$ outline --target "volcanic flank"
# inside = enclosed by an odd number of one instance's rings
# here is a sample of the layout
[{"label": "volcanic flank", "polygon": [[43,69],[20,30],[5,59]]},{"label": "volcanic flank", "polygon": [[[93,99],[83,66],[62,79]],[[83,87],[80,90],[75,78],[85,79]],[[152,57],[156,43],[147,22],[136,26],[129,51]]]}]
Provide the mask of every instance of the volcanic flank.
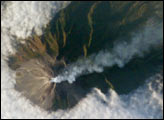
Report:
[{"label": "volcanic flank", "polygon": [[[85,58],[105,48],[111,50],[116,42],[119,40],[128,42],[131,37],[131,33],[141,29],[148,22],[146,21],[156,19],[160,24],[163,19],[163,12],[161,12],[162,6],[161,2],[87,2],[72,2],[69,6],[58,13],[47,26],[42,35],[38,36],[34,34],[25,40],[25,43],[20,43],[14,44],[17,52],[9,57],[8,63],[10,68],[16,71],[16,80],[15,89],[20,92],[33,103],[47,110],[56,110],[60,108],[65,109],[72,107],[78,103],[93,87],[98,87],[104,92],[110,88],[118,90],[123,91],[130,92],[130,90],[124,89],[123,82],[126,85],[132,86],[136,88],[144,82],[136,80],[141,78],[145,79],[149,75],[148,72],[154,73],[153,68],[163,63],[163,58],[162,54],[163,46],[157,50],[151,51],[149,55],[141,59],[137,58],[130,62],[128,64],[125,68],[121,69],[116,66],[112,68],[106,68],[102,74],[98,73],[93,73],[89,75],[79,76],[74,84],[70,84],[66,81],[59,83],[52,83],[50,78],[54,78],[60,74],[70,64],[76,61],[80,57]],[[139,72],[133,71],[128,72],[130,67],[133,69],[138,67]],[[129,80],[129,75],[134,76],[139,76],[140,78],[135,77],[131,80]],[[107,80],[113,76],[114,80],[112,82]],[[149,63],[144,62],[149,58]],[[123,83],[121,88],[119,83]],[[126,81],[122,78],[127,78]],[[113,72],[113,74],[108,74]]]},{"label": "volcanic flank", "polygon": [[21,92],[22,94],[23,95],[32,101],[33,103],[38,105],[43,108],[48,109],[52,106],[53,102],[54,95],[55,84],[54,84],[49,81],[52,76],[53,76],[53,72],[51,68],[48,66],[50,66],[47,62],[37,59],[32,59],[27,62],[26,62],[19,67],[16,71],[16,82],[15,89]]}]

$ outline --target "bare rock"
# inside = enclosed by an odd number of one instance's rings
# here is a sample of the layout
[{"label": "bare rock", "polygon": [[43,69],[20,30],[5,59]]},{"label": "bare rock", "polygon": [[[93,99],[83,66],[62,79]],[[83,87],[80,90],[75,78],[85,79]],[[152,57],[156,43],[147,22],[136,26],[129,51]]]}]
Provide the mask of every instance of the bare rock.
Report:
[{"label": "bare rock", "polygon": [[44,62],[40,60],[36,59],[33,59],[29,61],[22,64],[16,71],[16,82],[15,89],[21,92],[22,94],[23,95],[29,99],[35,104],[36,104],[45,109],[49,109],[51,108],[53,104],[54,95],[55,84],[50,82],[50,78],[53,76],[53,72],[47,63]]}]

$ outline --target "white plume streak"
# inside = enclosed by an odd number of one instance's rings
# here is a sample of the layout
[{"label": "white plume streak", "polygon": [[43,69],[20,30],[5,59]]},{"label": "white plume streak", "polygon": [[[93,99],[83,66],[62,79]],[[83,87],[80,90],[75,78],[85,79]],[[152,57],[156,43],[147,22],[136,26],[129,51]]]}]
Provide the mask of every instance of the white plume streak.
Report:
[{"label": "white plume streak", "polygon": [[[56,12],[62,8],[68,3],[58,2],[57,1],[53,2],[48,1],[46,2],[21,2],[7,2],[3,6],[1,2],[1,76],[1,119],[11,119],[21,118],[19,119],[28,118],[38,119],[51,118],[163,118],[163,93],[161,94],[157,91],[152,88],[151,84],[154,84],[153,80],[158,83],[159,90],[163,89],[163,83],[160,83],[159,80],[153,77],[149,80],[148,78],[148,85],[146,82],[146,86],[142,86],[132,93],[124,96],[119,96],[115,91],[111,90],[109,92],[110,95],[106,96],[99,89],[94,89],[92,93],[88,94],[87,97],[80,101],[77,106],[70,110],[53,112],[48,112],[43,110],[37,106],[33,104],[14,89],[15,81],[14,77],[16,73],[10,69],[6,62],[8,55],[14,53],[15,51],[12,45],[16,40],[14,36],[21,38],[25,38],[31,35],[33,29],[37,34],[42,34],[42,30]],[[89,59],[80,62],[80,59],[77,63],[83,63],[86,62],[89,67],[84,70],[101,72],[106,64],[109,66],[116,64],[121,66],[129,61],[134,54],[126,59],[127,57],[120,59],[119,52],[117,57],[118,61],[123,59],[125,62],[116,62],[115,60],[109,64],[110,63],[103,61],[108,59],[99,59],[99,57],[104,58],[101,56],[105,53],[107,58],[110,54],[117,53],[113,48],[113,52],[106,51],[106,52],[101,51],[98,55],[100,56],[94,55],[90,56]],[[155,35],[151,35],[150,40],[157,40],[156,37],[159,38],[163,37],[163,28],[161,33],[161,30],[156,30],[160,33],[155,33]],[[135,55],[148,51],[150,47],[147,47],[147,49],[143,48],[144,50],[140,52],[135,52]],[[149,43],[151,47],[152,46],[151,42]],[[80,64],[79,68],[83,66]],[[79,74],[80,76],[84,71]],[[138,47],[135,51],[138,51]],[[72,68],[70,65],[70,71]],[[92,65],[87,63],[92,63]],[[143,43],[148,44],[142,41]],[[76,77],[76,75],[73,76]]]},{"label": "white plume streak", "polygon": [[16,91],[15,92],[14,86],[15,82],[16,82],[14,78],[15,74],[14,71],[10,70],[6,62],[8,55],[13,54],[15,51],[12,45],[16,42],[16,38],[24,38],[28,37],[34,32],[39,35],[43,34],[42,33],[42,30],[55,14],[57,12],[61,9],[65,7],[70,2],[50,1],[49,2],[45,1],[42,2],[32,1],[25,2],[21,1],[17,2],[13,1],[14,2],[7,2],[1,3],[1,72],[2,76],[1,79],[1,111],[1,118],[53,118],[55,117],[51,115],[44,111],[38,107],[30,103],[30,101],[25,98],[21,96],[21,94]]},{"label": "white plume streak", "polygon": [[52,78],[51,82],[59,83],[63,81],[69,81],[67,82],[72,83],[75,81],[78,76],[90,73],[97,72],[103,72],[104,67],[112,67],[113,65],[117,65],[120,67],[122,67],[132,59],[136,56],[141,57],[143,57],[145,53],[148,53],[152,48],[156,48],[163,47],[160,45],[163,45],[163,27],[162,29],[163,23],[161,23],[156,25],[151,25],[147,26],[142,30],[138,33],[133,34],[131,40],[127,42],[124,40],[122,40],[122,42],[115,44],[114,48],[110,51],[106,50],[103,50],[96,54],[92,55],[85,59],[80,59],[75,63],[73,63],[66,68],[61,74],[54,78]]}]

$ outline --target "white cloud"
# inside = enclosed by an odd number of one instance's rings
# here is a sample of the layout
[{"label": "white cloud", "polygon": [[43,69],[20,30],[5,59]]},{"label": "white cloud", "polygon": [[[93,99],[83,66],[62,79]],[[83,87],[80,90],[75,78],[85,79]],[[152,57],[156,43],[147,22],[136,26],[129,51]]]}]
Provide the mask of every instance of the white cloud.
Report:
[{"label": "white cloud", "polygon": [[[105,95],[99,90],[95,88],[92,93],[88,94],[87,97],[80,101],[77,106],[70,110],[62,111],[60,110],[56,112],[51,112],[45,111],[38,107],[34,105],[28,100],[24,97],[20,95],[20,93],[14,90],[15,79],[14,78],[15,74],[14,71],[10,70],[7,65],[6,61],[8,54],[14,52],[12,45],[15,41],[14,35],[20,38],[27,38],[31,33],[31,29],[32,31],[33,27],[37,34],[41,34],[42,27],[46,25],[52,17],[52,14],[55,14],[61,7],[65,3],[61,2],[18,2],[8,2],[5,8],[1,3],[1,65],[1,118],[155,118],[162,118],[163,116],[161,112],[163,112],[163,95],[159,93],[151,87],[153,84],[151,79],[148,83],[149,87],[143,86],[131,94],[123,96],[120,96],[112,90],[109,91],[109,95]],[[158,84],[163,90],[163,83],[159,82]],[[158,81],[158,78],[153,80]]]}]

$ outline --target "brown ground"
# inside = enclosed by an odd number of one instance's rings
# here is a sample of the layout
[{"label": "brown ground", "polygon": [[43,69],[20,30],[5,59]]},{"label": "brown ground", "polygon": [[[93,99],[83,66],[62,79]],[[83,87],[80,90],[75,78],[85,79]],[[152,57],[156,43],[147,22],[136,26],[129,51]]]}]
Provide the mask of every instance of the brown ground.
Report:
[{"label": "brown ground", "polygon": [[[22,94],[23,95],[29,99],[35,104],[45,109],[49,109],[52,107],[53,103],[54,95],[55,95],[54,91],[55,87],[55,84],[50,82],[50,77],[51,79],[54,75],[54,72],[52,71],[50,63],[45,59],[32,59],[27,62],[23,63],[17,70],[16,68],[16,82],[15,89],[21,92]],[[60,63],[59,61],[58,63]]]}]

